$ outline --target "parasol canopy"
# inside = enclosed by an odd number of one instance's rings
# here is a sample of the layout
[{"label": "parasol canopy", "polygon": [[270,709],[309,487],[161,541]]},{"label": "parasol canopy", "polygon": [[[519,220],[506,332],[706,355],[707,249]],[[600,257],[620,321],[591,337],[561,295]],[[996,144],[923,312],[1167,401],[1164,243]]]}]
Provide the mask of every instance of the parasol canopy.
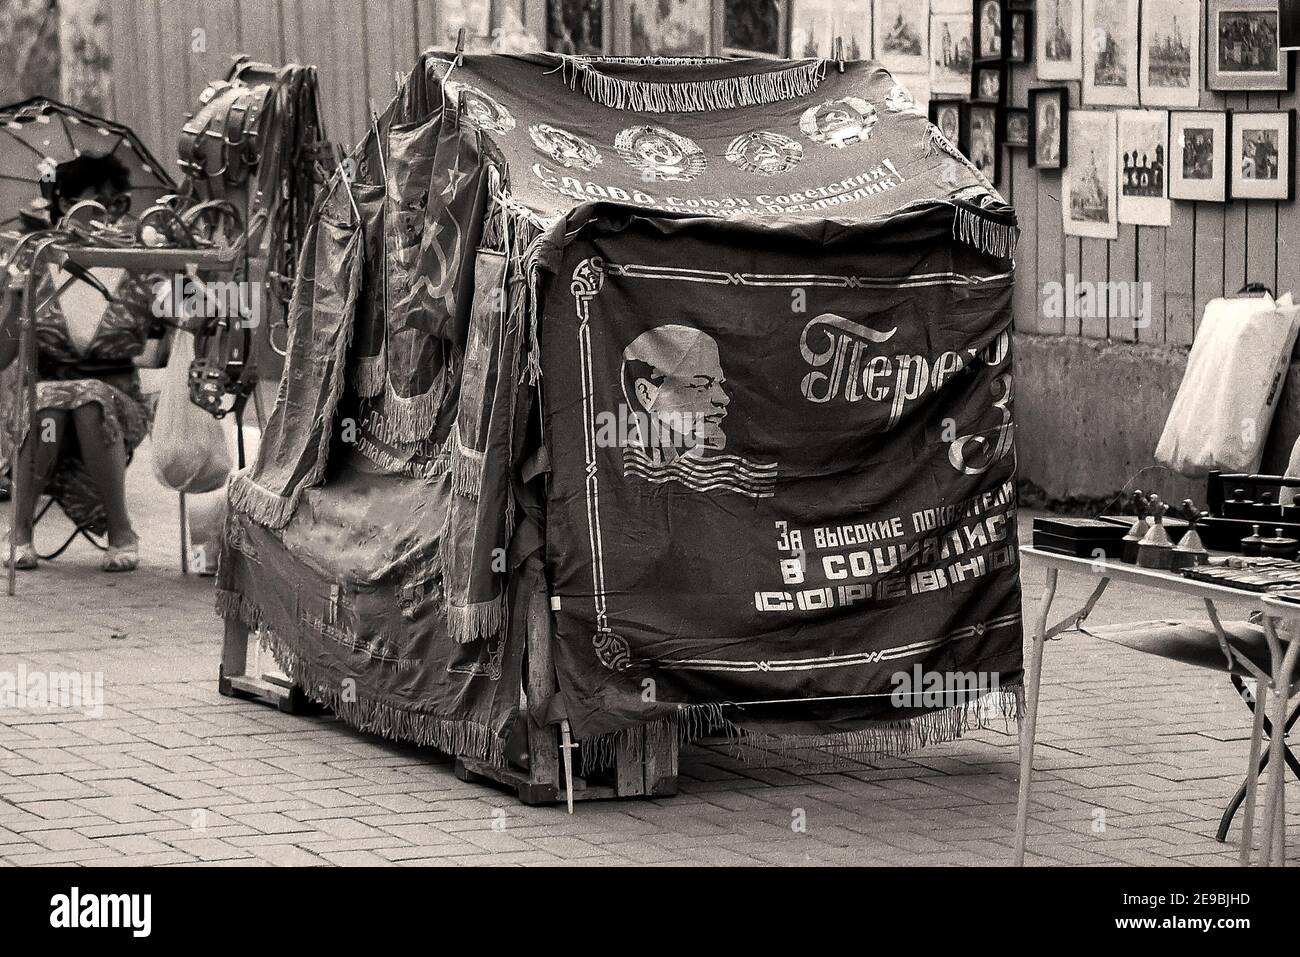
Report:
[{"label": "parasol canopy", "polygon": [[50,182],[58,165],[82,155],[114,156],[127,168],[130,184],[131,208],[138,213],[177,189],[173,180],[130,128],[45,97],[37,97],[0,108],[0,233],[22,227],[22,213],[44,217]]}]

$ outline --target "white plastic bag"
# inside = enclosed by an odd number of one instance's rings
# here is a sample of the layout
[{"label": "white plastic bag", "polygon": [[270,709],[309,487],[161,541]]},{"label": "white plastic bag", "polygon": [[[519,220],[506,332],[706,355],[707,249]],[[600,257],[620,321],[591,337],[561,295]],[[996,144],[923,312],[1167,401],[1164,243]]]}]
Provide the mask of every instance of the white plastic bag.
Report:
[{"label": "white plastic bag", "polygon": [[1300,314],[1289,294],[1276,302],[1270,297],[1213,300],[1209,304],[1188,359],[1187,368],[1156,451],[1157,460],[1189,477],[1204,476],[1211,468],[1232,472],[1257,472],[1296,341]]},{"label": "white plastic bag", "polygon": [[160,483],[174,490],[189,493],[201,493],[216,490],[225,484],[233,468],[232,457],[220,422],[193,404],[189,400],[188,371],[195,352],[191,333],[178,331],[164,373],[152,431],[152,443],[154,472]]}]

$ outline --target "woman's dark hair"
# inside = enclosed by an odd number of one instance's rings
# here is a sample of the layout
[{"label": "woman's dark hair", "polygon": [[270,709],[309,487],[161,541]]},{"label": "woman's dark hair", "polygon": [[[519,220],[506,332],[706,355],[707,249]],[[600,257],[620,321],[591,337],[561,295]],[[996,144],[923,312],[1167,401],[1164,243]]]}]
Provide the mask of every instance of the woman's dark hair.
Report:
[{"label": "woman's dark hair", "polygon": [[127,169],[121,161],[112,155],[81,154],[73,159],[59,164],[55,170],[53,194],[50,198],[51,220],[57,222],[64,212],[64,201],[79,196],[88,190],[97,191],[108,185],[121,194],[130,190],[130,177]]}]

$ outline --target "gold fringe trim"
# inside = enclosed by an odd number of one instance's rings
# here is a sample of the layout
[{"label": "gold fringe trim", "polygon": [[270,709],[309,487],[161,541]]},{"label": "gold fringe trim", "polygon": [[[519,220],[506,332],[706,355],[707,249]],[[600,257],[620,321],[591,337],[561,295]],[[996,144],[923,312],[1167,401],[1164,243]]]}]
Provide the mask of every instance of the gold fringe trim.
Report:
[{"label": "gold fringe trim", "polygon": [[769,72],[735,77],[696,81],[664,82],[632,80],[606,75],[596,70],[589,60],[565,57],[561,65],[562,76],[572,91],[581,83],[583,91],[593,102],[616,110],[646,113],[680,113],[735,109],[808,97],[815,93],[826,76],[828,61],[814,60]]},{"label": "gold fringe trim", "polygon": [[384,393],[384,414],[390,435],[398,442],[416,442],[424,439],[433,431],[441,406],[442,396],[431,386],[429,391],[416,396],[406,397],[398,396],[392,386],[391,379],[386,379]]},{"label": "gold fringe trim", "polygon": [[1020,236],[1020,229],[1014,225],[993,220],[965,206],[956,206],[954,212],[952,238],[972,246],[992,256],[1003,259],[1011,259],[1014,255]]},{"label": "gold fringe trim", "polygon": [[466,719],[450,719],[402,708],[371,698],[345,699],[343,688],[347,675],[340,675],[307,660],[293,644],[265,625],[255,605],[242,596],[231,592],[217,591],[216,601],[218,616],[239,620],[252,629],[260,629],[276,663],[289,679],[312,699],[326,706],[345,723],[361,731],[433,748],[450,755],[472,757],[499,766],[506,766],[505,741],[488,726]]},{"label": "gold fringe trim", "polygon": [[860,762],[903,755],[920,748],[959,739],[967,732],[992,727],[988,717],[992,711],[1006,722],[1022,720],[1025,708],[1024,687],[1018,684],[987,693],[962,704],[899,721],[885,721],[858,731],[833,734],[773,735],[747,731],[724,716],[728,706],[713,704],[688,705],[667,719],[581,740],[581,764],[584,775],[613,766],[620,745],[629,745],[632,736],[649,727],[675,734],[682,745],[712,733],[724,733],[734,756],[747,763],[767,767],[800,752],[816,751],[844,761]]},{"label": "gold fringe trim", "polygon": [[353,369],[352,378],[353,387],[358,396],[365,398],[374,398],[384,391],[387,381],[387,367],[385,350],[376,355],[358,358]]},{"label": "gold fringe trim", "polygon": [[451,463],[450,470],[452,474],[452,488],[454,492],[475,501],[479,499],[484,467],[484,453],[465,447],[460,441],[458,428],[453,428],[451,436],[452,440]]}]

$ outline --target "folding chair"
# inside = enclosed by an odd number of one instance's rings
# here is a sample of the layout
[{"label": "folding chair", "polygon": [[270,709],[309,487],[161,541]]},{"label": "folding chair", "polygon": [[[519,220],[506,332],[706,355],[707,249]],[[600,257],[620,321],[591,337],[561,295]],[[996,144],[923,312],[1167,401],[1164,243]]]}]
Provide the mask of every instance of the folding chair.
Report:
[{"label": "folding chair", "polygon": [[[1185,664],[1228,673],[1234,688],[1253,714],[1255,709],[1255,698],[1244,679],[1252,676],[1234,659],[1230,668],[1226,656],[1220,648],[1213,624],[1208,621],[1149,621],[1088,629],[1088,633],[1107,642]],[[1231,645],[1266,673],[1271,669],[1269,649],[1262,627],[1249,622],[1226,621],[1221,623]],[[1247,794],[1249,779],[1244,781],[1223,812],[1216,835],[1220,843],[1225,842],[1230,827]],[[1284,756],[1293,774],[1300,778],[1300,762],[1287,747]],[[1291,711],[1282,733],[1284,737],[1300,715],[1300,704]],[[1266,716],[1262,722],[1266,741],[1271,739],[1275,730]],[[1262,751],[1263,757],[1254,772],[1257,777],[1268,764],[1266,747]]]}]

